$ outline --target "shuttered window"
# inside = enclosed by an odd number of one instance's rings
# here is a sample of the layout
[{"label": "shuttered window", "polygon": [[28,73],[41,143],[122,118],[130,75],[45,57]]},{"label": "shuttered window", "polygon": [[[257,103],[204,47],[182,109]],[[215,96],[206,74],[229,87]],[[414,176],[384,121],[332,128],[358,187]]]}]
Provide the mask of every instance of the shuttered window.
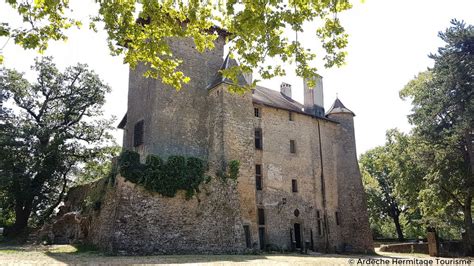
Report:
[{"label": "shuttered window", "polygon": [[256,167],[256,189],[258,190],[262,190],[262,176],[261,165],[257,164]]},{"label": "shuttered window", "polygon": [[255,148],[261,150],[263,146],[262,133],[262,129],[258,128],[256,128],[255,131]]}]

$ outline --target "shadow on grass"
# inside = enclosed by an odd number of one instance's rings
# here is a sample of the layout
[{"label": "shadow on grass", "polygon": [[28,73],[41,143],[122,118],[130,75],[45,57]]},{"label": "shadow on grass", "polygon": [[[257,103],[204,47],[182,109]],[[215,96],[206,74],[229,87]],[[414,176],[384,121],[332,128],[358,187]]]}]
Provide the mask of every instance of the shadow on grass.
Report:
[{"label": "shadow on grass", "polygon": [[87,263],[127,264],[132,264],[136,263],[143,264],[174,264],[197,263],[242,263],[287,264],[321,264],[334,263],[339,264],[347,262],[351,259],[368,259],[372,258],[385,259],[390,259],[398,257],[389,255],[381,254],[364,255],[358,254],[318,254],[316,253],[308,255],[293,253],[270,254],[266,253],[255,255],[228,255],[224,254],[218,255],[160,255],[138,256],[123,256],[107,255],[90,246],[79,246],[65,245],[63,246],[56,246],[44,253],[48,256],[56,261],[68,264]]}]

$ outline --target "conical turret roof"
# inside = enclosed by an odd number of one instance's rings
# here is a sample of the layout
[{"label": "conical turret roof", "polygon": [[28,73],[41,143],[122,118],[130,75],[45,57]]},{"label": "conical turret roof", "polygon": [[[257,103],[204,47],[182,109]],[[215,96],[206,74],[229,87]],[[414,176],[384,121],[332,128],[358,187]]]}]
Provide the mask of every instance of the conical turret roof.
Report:
[{"label": "conical turret roof", "polygon": [[330,108],[328,112],[325,114],[327,115],[341,113],[345,113],[352,114],[354,117],[355,115],[352,111],[345,107],[343,103],[337,98],[333,104]]},{"label": "conical turret roof", "polygon": [[[219,84],[224,83],[233,84],[232,80],[229,79],[224,77],[220,71],[221,70],[225,70],[230,68],[234,66],[238,66],[238,64],[236,60],[230,57],[230,53],[228,53],[221,67],[217,73],[215,75],[212,81],[208,84],[207,89],[211,89],[215,87]],[[243,86],[248,85],[246,80],[245,79],[242,74],[237,75],[238,83],[237,85]]]}]

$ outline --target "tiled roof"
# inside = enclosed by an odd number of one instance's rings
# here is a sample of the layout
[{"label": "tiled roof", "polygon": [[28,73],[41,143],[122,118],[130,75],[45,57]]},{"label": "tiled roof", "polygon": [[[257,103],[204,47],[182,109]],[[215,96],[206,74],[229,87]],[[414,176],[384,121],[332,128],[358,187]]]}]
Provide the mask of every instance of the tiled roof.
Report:
[{"label": "tiled roof", "polygon": [[326,115],[340,113],[349,113],[355,116],[355,115],[352,111],[345,107],[341,101],[340,101],[337,97],[335,101],[329,110]]},{"label": "tiled roof", "polygon": [[256,103],[274,107],[297,112],[303,112],[303,108],[304,106],[300,103],[284,95],[280,92],[263,87],[257,85],[253,93],[253,102]]},{"label": "tiled roof", "polygon": [[126,113],[118,125],[117,128],[122,129],[124,129],[126,125],[127,121],[127,113]]},{"label": "tiled roof", "polygon": [[263,87],[257,85],[253,93],[253,102],[257,104],[261,104],[267,106],[290,111],[310,116],[316,118],[325,120],[338,123],[333,120],[326,117],[316,116],[312,114],[308,113],[304,111],[304,105],[284,95],[280,92]]}]

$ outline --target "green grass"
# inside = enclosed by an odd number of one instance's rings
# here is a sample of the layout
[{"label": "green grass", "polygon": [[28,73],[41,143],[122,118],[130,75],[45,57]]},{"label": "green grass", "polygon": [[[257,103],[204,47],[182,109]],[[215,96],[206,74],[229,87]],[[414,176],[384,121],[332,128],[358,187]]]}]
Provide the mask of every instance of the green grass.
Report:
[{"label": "green grass", "polygon": [[11,254],[21,252],[20,250],[10,249],[0,249],[0,254]]},{"label": "green grass", "polygon": [[86,253],[97,254],[101,254],[101,253],[95,246],[89,245],[62,245],[60,246],[56,246],[52,248],[48,249],[49,250],[45,253],[61,254],[59,253],[76,254],[82,254]]}]

